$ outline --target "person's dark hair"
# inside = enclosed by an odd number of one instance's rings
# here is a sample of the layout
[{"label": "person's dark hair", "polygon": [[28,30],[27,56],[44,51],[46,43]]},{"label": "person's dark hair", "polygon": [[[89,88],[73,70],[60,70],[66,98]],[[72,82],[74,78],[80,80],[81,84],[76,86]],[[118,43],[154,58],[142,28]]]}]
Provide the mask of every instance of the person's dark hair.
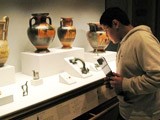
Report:
[{"label": "person's dark hair", "polygon": [[108,27],[112,27],[112,22],[115,18],[117,20],[124,25],[129,25],[130,23],[129,19],[126,13],[121,9],[117,7],[113,7],[106,9],[103,13],[100,19],[100,24],[110,26]]}]

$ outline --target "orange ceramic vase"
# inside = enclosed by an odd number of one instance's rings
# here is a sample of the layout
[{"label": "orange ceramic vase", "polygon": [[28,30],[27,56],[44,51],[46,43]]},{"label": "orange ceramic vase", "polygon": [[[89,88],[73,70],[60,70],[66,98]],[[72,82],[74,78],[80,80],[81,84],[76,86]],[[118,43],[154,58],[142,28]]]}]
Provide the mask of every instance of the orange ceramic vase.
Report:
[{"label": "orange ceramic vase", "polygon": [[72,18],[64,18],[62,17],[60,21],[60,27],[57,29],[58,37],[62,45],[63,45],[62,48],[72,48],[72,45],[75,39],[76,35],[76,29],[73,25],[73,21]]},{"label": "orange ceramic vase", "polygon": [[88,23],[90,29],[89,30],[87,33],[87,38],[91,46],[94,50],[92,51],[94,52],[98,51],[99,52],[104,52],[110,41],[106,33],[102,28],[100,24],[95,22],[96,23]]},{"label": "orange ceramic vase", "polygon": [[[32,14],[32,16],[29,21],[29,27],[27,32],[29,39],[34,46],[35,46],[37,50],[35,51],[36,53],[45,52],[49,52],[48,48],[50,44],[53,40],[55,36],[55,29],[52,25],[52,23],[51,19],[48,15],[50,14],[48,13],[35,13],[37,14]],[[34,24],[32,23],[34,19],[34,22],[35,20]],[[49,23],[46,22],[49,21]]]}]

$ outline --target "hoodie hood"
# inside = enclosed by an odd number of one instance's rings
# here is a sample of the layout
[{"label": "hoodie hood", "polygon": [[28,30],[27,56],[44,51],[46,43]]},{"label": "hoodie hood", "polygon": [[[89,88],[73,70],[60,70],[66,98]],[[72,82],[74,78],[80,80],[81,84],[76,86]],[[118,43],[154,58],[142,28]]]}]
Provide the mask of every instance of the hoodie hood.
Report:
[{"label": "hoodie hood", "polygon": [[148,32],[152,34],[152,32],[150,28],[151,27],[149,27],[145,25],[140,25],[136,27],[135,27],[127,33],[123,39],[122,39],[121,43],[125,41],[125,39],[126,41],[128,37],[132,34],[138,31],[144,31]]}]

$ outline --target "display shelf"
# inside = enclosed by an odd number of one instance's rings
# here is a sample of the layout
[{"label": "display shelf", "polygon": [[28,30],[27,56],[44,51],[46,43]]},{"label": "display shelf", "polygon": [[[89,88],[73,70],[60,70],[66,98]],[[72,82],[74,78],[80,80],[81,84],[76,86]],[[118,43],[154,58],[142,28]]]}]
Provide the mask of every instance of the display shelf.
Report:
[{"label": "display shelf", "polygon": [[[7,89],[9,89],[13,91],[14,97],[14,102],[10,103],[0,107],[0,118],[4,118],[2,119],[9,118],[13,118],[17,116],[19,117],[22,115],[24,118],[25,114],[31,114],[36,109],[37,111],[40,110],[45,107],[61,102],[63,102],[67,99],[69,99],[73,97],[73,96],[77,96],[81,94],[86,92],[91,89],[96,88],[96,86],[99,86],[103,84],[103,80],[100,80],[105,76],[104,73],[101,71],[100,71],[93,74],[95,75],[85,79],[79,78],[72,76],[76,81],[76,83],[75,84],[67,85],[59,82],[59,74],[52,76],[44,78],[43,77],[44,81],[43,85],[36,86],[36,87],[31,85],[30,80],[32,80],[32,77],[21,73],[16,73],[16,78],[17,82],[16,83],[5,87]],[[28,82],[28,94],[27,96],[23,96],[21,87],[27,80]]]},{"label": "display shelf", "polygon": [[[43,78],[43,84],[41,85],[35,86],[31,85],[31,80],[33,80],[32,76],[30,76],[20,73],[16,73],[16,82],[17,83],[6,86],[5,87],[6,91],[8,89],[13,92],[14,97],[14,101],[11,103],[4,105],[0,107],[0,119],[8,119],[15,118],[13,119],[23,118],[35,114],[51,107],[57,105],[87,92],[100,86],[104,83],[103,79],[106,75],[100,70],[96,71],[91,71],[93,75],[89,77],[85,78],[79,78],[74,76],[70,76],[76,81],[76,83],[68,85],[59,82],[59,74],[61,74],[61,73],[51,76]],[[23,92],[21,86],[25,84],[26,82],[27,80],[28,82],[28,94],[27,96],[23,96]],[[112,90],[107,92],[107,93],[109,97],[107,98],[111,98],[114,96],[113,91],[114,90]],[[102,94],[101,97],[102,99]]]},{"label": "display shelf", "polygon": [[[85,77],[78,77],[73,74],[68,73],[67,69],[63,69],[67,63],[62,64],[64,65],[58,66],[61,68],[55,67],[55,68],[60,70],[53,73],[44,77],[45,75],[41,73],[41,75],[39,79],[43,80],[43,84],[33,85],[33,76],[25,74],[22,72],[15,74],[15,83],[4,86],[1,88],[7,90],[12,91],[13,98],[13,102],[8,103],[0,107],[0,119],[6,120],[11,119],[21,119],[27,120],[30,118],[37,118],[41,117],[41,114],[47,114],[49,109],[53,108],[53,110],[59,111],[58,116],[64,115],[63,119],[64,118],[70,118],[76,117],[93,108],[104,101],[110,99],[115,96],[114,90],[107,90],[104,97],[100,92],[99,87],[104,86],[104,81],[105,73],[100,69],[94,69],[90,70],[91,76]],[[72,56],[75,56],[79,58],[85,59],[83,49],[77,48],[77,52],[74,52],[70,49],[65,51],[65,52],[61,49],[52,49],[55,53],[46,53],[47,59],[43,54],[29,53],[22,53],[23,59],[25,60],[26,55],[32,56],[31,63],[35,60],[34,57],[39,59],[35,59],[42,64],[51,65],[51,61],[55,60],[61,63],[63,59],[63,62],[65,62],[65,58]],[[60,81],[60,75],[63,75],[64,72],[74,80],[74,84],[65,84]],[[69,105],[71,115],[67,117],[65,114],[61,113],[66,109],[65,105]],[[24,90],[21,87],[27,84],[27,90],[28,94],[23,95]],[[82,110],[75,108],[75,102],[80,100],[81,102],[79,107]],[[111,61],[109,62],[111,69],[115,69],[115,61]],[[92,97],[87,98],[89,94],[93,94],[95,100],[89,104],[88,101],[91,101]],[[48,63],[42,63],[50,58],[52,60]],[[92,62],[87,62],[88,65],[95,64]],[[52,57],[47,55],[48,54],[54,55]],[[64,108],[61,112],[60,108]],[[58,63],[56,61],[54,65]],[[42,68],[46,66],[41,66]],[[30,69],[32,74],[31,67]],[[30,65],[26,63],[28,66]],[[26,61],[27,63],[27,58]],[[72,66],[67,66],[70,67]]]},{"label": "display shelf", "polygon": [[39,72],[39,76],[42,77],[47,77],[64,71],[65,67],[64,67],[66,63],[64,59],[65,57],[69,57],[72,56],[77,57],[84,58],[84,48],[78,48],[74,47],[71,49],[54,48],[48,49],[51,51],[48,53],[41,53],[27,52],[23,52],[21,53],[22,73],[28,75],[32,76],[32,71],[34,70]]}]

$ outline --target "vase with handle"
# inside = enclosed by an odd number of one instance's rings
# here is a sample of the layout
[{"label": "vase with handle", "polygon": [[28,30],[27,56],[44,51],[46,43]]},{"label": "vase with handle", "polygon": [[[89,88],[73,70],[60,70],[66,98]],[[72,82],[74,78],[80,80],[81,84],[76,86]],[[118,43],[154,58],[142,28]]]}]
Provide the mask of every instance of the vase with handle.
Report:
[{"label": "vase with handle", "polygon": [[72,45],[75,39],[76,35],[76,29],[73,25],[73,21],[71,17],[65,18],[66,17],[62,17],[60,21],[60,27],[57,29],[58,37],[62,45],[62,48],[72,48]]},{"label": "vase with handle", "polygon": [[[48,17],[49,13],[34,13],[36,14],[32,14],[32,16],[29,20],[29,27],[27,31],[27,32],[29,39],[34,46],[35,46],[37,50],[34,52],[38,53],[45,52],[43,53],[48,52],[49,52],[48,48],[50,44],[54,39],[55,35],[55,29],[52,24],[51,18],[49,16]],[[35,21],[33,24],[33,20]]]},{"label": "vase with handle", "polygon": [[9,18],[8,16],[4,16],[2,20],[0,20],[0,67],[3,67],[7,60],[9,55],[9,51],[8,40],[8,32]]},{"label": "vase with handle", "polygon": [[94,49],[93,52],[105,52],[106,47],[109,45],[110,41],[108,36],[104,30],[103,29],[101,25],[97,22],[90,22],[92,23],[88,23],[89,27],[89,31],[87,33],[87,38],[92,48]]}]

